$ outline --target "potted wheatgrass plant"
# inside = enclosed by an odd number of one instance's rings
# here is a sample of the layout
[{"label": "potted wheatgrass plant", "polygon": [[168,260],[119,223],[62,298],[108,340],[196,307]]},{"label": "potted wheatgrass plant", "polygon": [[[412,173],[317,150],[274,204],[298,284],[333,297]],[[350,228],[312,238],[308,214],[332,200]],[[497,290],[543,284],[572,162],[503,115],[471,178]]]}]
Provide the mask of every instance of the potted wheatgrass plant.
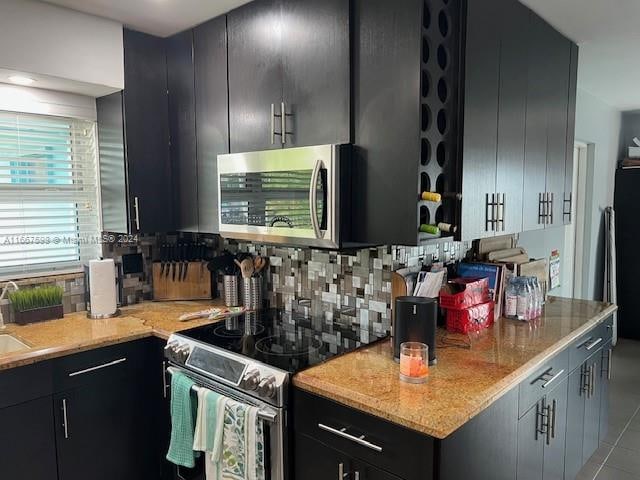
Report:
[{"label": "potted wheatgrass plant", "polygon": [[62,303],[63,289],[58,286],[55,285],[51,286],[44,286],[33,288],[17,290],[9,293],[9,299],[13,307],[16,323],[21,325],[63,317],[63,307]]}]

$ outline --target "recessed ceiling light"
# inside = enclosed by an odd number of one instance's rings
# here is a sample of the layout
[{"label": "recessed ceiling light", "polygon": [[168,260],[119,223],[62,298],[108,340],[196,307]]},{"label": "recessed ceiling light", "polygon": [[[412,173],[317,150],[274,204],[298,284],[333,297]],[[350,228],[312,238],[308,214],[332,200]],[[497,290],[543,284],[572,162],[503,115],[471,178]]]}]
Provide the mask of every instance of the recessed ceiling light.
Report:
[{"label": "recessed ceiling light", "polygon": [[15,84],[27,86],[27,85],[31,85],[35,80],[29,77],[18,75],[13,75],[8,77],[9,81]]}]

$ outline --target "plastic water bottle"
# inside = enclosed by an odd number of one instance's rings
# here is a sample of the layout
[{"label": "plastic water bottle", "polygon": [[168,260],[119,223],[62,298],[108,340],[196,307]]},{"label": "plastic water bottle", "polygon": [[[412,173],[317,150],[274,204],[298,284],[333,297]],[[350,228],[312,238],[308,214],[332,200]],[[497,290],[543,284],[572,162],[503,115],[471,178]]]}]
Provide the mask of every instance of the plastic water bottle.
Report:
[{"label": "plastic water bottle", "polygon": [[531,308],[531,299],[530,290],[525,279],[521,278],[517,283],[517,300],[516,313],[517,319],[525,321],[529,319],[530,312]]},{"label": "plastic water bottle", "polygon": [[504,314],[506,318],[511,318],[513,319],[517,318],[517,303],[518,299],[517,292],[517,277],[512,277],[509,281],[505,290],[505,299]]}]

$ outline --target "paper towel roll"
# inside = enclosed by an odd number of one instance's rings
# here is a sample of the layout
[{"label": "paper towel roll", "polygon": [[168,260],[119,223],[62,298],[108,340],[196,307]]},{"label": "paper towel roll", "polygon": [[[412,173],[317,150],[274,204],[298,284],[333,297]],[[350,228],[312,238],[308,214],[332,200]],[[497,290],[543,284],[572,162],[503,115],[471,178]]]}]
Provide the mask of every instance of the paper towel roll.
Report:
[{"label": "paper towel roll", "polygon": [[104,260],[91,260],[89,263],[89,282],[90,304],[90,315],[93,317],[107,316],[114,315],[117,310],[117,299],[115,275],[115,264],[113,259],[108,259]]}]

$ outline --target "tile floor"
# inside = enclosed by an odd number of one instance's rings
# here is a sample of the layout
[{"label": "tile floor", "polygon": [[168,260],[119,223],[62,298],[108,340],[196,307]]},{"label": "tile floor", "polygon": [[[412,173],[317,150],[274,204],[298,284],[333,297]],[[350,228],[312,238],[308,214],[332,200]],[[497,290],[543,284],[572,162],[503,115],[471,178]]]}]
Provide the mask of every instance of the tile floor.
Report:
[{"label": "tile floor", "polygon": [[609,429],[608,434],[599,448],[578,475],[577,480],[640,480],[640,342],[621,339],[614,350],[612,363],[613,367],[610,388],[610,400]]}]

